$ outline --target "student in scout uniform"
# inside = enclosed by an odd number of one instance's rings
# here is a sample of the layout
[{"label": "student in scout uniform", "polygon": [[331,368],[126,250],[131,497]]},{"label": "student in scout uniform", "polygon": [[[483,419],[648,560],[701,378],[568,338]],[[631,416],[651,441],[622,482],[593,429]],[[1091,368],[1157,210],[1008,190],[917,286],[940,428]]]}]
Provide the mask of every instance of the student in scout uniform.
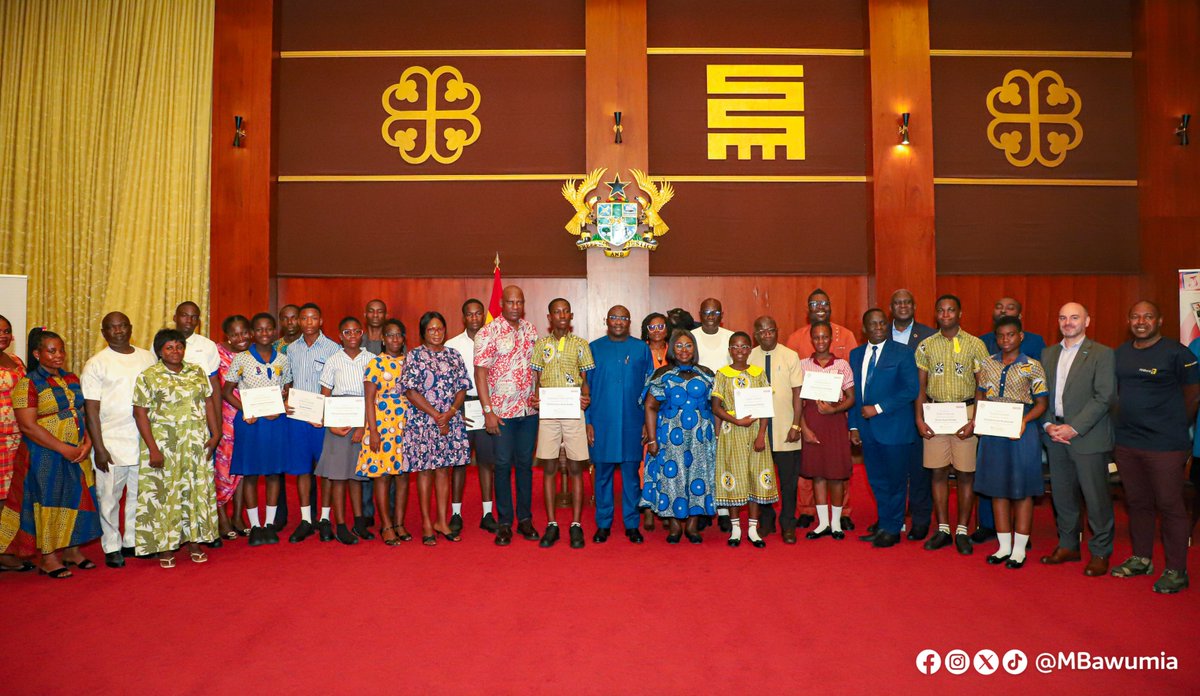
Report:
[{"label": "student in scout uniform", "polygon": [[[571,548],[583,548],[584,538],[581,522],[583,501],[583,464],[588,458],[588,442],[583,418],[569,419],[540,419],[536,455],[543,465],[545,503],[549,522],[539,545],[547,549],[557,541],[559,534],[554,507],[554,477],[557,471],[560,448],[566,447],[572,502],[572,522],[569,532]],[[536,409],[539,405],[538,388],[577,388],[581,390],[580,407],[585,410],[590,402],[590,389],[582,374],[596,367],[587,341],[571,332],[572,311],[569,302],[562,298],[555,298],[548,305],[551,334],[539,340],[534,346],[531,366],[534,372],[532,404]]]}]

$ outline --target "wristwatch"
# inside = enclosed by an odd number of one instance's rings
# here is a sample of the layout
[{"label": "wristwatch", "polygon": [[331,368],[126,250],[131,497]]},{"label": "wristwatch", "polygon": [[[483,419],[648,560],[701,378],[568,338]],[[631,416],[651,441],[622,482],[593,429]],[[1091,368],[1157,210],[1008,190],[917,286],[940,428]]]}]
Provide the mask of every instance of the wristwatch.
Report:
[{"label": "wristwatch", "polygon": [[492,413],[492,409],[490,405],[483,405],[482,408],[483,413],[488,414]]}]

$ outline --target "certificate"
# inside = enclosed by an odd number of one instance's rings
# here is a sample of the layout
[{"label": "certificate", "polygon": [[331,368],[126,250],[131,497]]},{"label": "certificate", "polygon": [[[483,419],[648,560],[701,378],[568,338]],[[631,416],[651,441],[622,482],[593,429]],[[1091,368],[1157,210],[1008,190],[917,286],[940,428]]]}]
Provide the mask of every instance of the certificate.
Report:
[{"label": "certificate", "polygon": [[772,387],[759,387],[757,388],[742,388],[734,390],[734,397],[735,415],[739,418],[749,417],[754,418],[774,418]]},{"label": "certificate", "polygon": [[976,406],[974,434],[979,435],[988,435],[1009,438],[1019,438],[1021,431],[1021,425],[1024,415],[1024,404],[1016,403],[985,401],[979,401]]},{"label": "certificate", "polygon": [[342,396],[344,397],[325,397],[324,402],[324,427],[363,427],[365,420],[365,401],[363,397]]},{"label": "certificate", "polygon": [[294,410],[288,417],[294,419],[320,425],[323,421],[325,397],[321,394],[293,388],[289,390],[288,405]]},{"label": "certificate", "polygon": [[581,388],[539,388],[539,409],[540,419],[581,419]]},{"label": "certificate", "polygon": [[240,398],[243,408],[243,418],[255,418],[280,414],[285,412],[281,389],[277,386],[268,386],[258,388],[240,389]]},{"label": "certificate", "polygon": [[963,402],[952,402],[948,403],[923,403],[923,415],[926,425],[937,435],[955,434],[967,424],[967,405]]},{"label": "certificate", "polygon": [[824,401],[832,403],[838,402],[842,396],[843,375],[836,373],[830,373],[805,371],[800,396],[805,399]]},{"label": "certificate", "polygon": [[485,426],[485,421],[482,409],[482,403],[478,400],[469,400],[464,402],[462,412],[468,431],[475,430],[482,430]]}]

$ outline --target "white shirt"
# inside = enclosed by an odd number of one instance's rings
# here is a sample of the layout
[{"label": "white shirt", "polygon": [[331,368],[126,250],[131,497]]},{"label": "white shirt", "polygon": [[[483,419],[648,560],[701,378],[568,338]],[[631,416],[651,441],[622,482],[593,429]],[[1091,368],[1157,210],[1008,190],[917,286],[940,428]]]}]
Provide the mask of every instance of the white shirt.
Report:
[{"label": "white shirt", "polygon": [[446,341],[445,346],[455,348],[462,356],[465,365],[468,366],[467,372],[471,385],[467,392],[467,397],[477,397],[478,395],[475,385],[474,366],[474,341],[464,330],[464,332]]},{"label": "white shirt", "polygon": [[109,452],[113,464],[119,466],[136,466],[139,462],[140,438],[133,416],[133,393],[137,377],[143,371],[157,362],[154,355],[145,349],[134,347],[131,354],[123,354],[107,347],[87,361],[80,375],[80,382],[85,400],[100,402],[100,427],[105,447]]},{"label": "white shirt", "polygon": [[366,367],[377,355],[364,349],[361,350],[353,359],[343,349],[335,353],[326,361],[320,377],[320,386],[331,389],[331,396],[364,396],[364,376]]},{"label": "white shirt", "polygon": [[193,333],[186,341],[186,349],[184,357],[185,362],[195,364],[201,367],[207,377],[216,375],[220,367],[220,360],[216,343],[199,333]]},{"label": "white shirt", "polygon": [[1055,383],[1054,415],[1058,418],[1064,418],[1063,397],[1065,383],[1072,365],[1084,340],[1082,335],[1079,340],[1072,346],[1068,346],[1065,339],[1061,344],[1062,348],[1059,357],[1056,370]]},{"label": "white shirt", "polygon": [[[876,365],[878,368],[878,362],[881,358],[884,350],[885,342],[874,344],[869,342],[865,345],[864,358],[861,367],[862,381],[860,397],[861,396],[860,404],[865,403],[868,369],[872,356],[873,348],[878,345],[878,350],[874,352]],[[882,407],[878,404],[873,404],[878,413],[882,413]],[[909,332],[911,334],[912,326],[910,323]],[[893,327],[893,334],[896,332]]]},{"label": "white shirt", "polygon": [[720,368],[731,364],[731,358],[729,352],[729,340],[734,332],[719,326],[715,334],[706,334],[701,327],[691,331],[695,338],[698,355],[698,362],[711,370],[715,373]]}]

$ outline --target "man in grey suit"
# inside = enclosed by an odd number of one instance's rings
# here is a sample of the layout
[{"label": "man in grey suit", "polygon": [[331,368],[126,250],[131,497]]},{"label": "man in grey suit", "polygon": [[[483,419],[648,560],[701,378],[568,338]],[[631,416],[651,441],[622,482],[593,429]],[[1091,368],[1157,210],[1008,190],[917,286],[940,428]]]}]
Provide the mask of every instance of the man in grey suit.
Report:
[{"label": "man in grey suit", "polygon": [[1108,462],[1114,441],[1110,412],[1116,389],[1114,351],[1085,336],[1091,317],[1081,304],[1072,302],[1060,308],[1058,320],[1063,341],[1044,349],[1042,360],[1047,378],[1050,406],[1042,417],[1043,440],[1047,448],[1059,540],[1054,552],[1040,559],[1043,564],[1058,564],[1080,560],[1080,496],[1086,504],[1088,519],[1093,535],[1089,543],[1091,558],[1084,570],[1085,575],[1094,577],[1107,574],[1113,546],[1113,505],[1108,483]]}]

